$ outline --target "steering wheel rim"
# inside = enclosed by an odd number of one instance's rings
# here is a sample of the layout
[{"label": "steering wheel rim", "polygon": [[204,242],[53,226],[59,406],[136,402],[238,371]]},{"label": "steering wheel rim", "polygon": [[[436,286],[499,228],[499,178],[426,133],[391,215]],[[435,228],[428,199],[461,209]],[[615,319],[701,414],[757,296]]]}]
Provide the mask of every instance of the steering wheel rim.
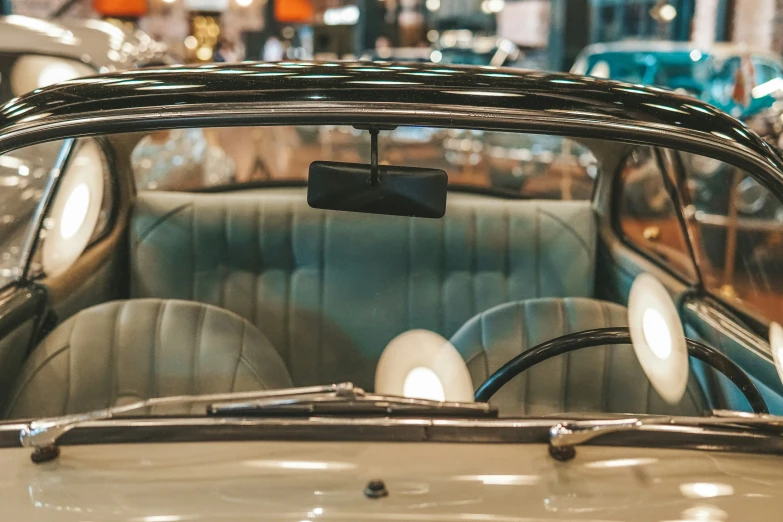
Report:
[{"label": "steering wheel rim", "polygon": [[[558,337],[540,344],[514,357],[491,375],[478,387],[474,394],[474,401],[479,402],[487,402],[506,384],[513,378],[537,364],[558,355],[585,348],[608,345],[631,344],[630,328],[625,327],[587,330]],[[738,387],[749,403],[755,414],[768,414],[769,410],[762,395],[744,371],[726,356],[720,352],[700,342],[686,338],[688,355],[702,361],[725,376]]]}]

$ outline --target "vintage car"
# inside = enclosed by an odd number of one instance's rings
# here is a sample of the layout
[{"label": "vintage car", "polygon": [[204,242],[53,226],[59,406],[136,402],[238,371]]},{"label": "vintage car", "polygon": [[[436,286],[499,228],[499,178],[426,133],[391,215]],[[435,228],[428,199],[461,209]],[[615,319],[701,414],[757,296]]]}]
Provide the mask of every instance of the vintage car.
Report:
[{"label": "vintage car", "polygon": [[[282,62],[151,68],[70,80],[21,97],[0,108],[0,154],[5,186],[23,177],[42,189],[22,216],[6,215],[0,234],[0,412],[0,500],[5,518],[24,521],[355,520],[765,520],[777,517],[783,473],[783,388],[778,372],[783,349],[781,227],[740,217],[692,212],[683,154],[697,155],[727,164],[726,184],[749,175],[779,207],[783,192],[783,160],[769,145],[732,118],[690,97],[588,77],[442,65]],[[398,145],[393,163],[384,151],[395,130],[409,127],[550,136],[541,143],[569,139],[596,158],[592,190],[588,199],[542,199],[495,189],[489,179],[407,159]],[[222,185],[200,178],[185,190],[149,190],[134,172],[162,154],[175,178],[188,176],[166,145],[174,131],[199,130],[238,165],[275,164],[274,170]],[[656,217],[638,216],[626,188],[642,172],[654,171],[668,188]],[[703,232],[710,227],[723,230],[737,250],[720,267],[706,261]],[[336,155],[323,136],[354,128],[359,158]],[[737,248],[746,232],[766,234],[752,251]]]},{"label": "vintage car", "polygon": [[0,101],[2,102],[35,89],[73,78],[143,66],[171,64],[176,60],[168,54],[165,45],[154,41],[142,31],[130,34],[108,22],[96,20],[64,20],[59,23],[20,15],[0,16]]},{"label": "vintage car", "polygon": [[[572,73],[589,75],[678,90],[699,98],[738,118],[746,119],[771,106],[775,100],[775,94],[783,85],[783,62],[779,54],[767,50],[750,48],[739,44],[717,43],[708,48],[699,47],[687,42],[643,41],[627,41],[614,43],[590,45],[581,52],[571,69]],[[749,58],[748,71],[748,87],[740,97],[736,85],[743,57]]]}]

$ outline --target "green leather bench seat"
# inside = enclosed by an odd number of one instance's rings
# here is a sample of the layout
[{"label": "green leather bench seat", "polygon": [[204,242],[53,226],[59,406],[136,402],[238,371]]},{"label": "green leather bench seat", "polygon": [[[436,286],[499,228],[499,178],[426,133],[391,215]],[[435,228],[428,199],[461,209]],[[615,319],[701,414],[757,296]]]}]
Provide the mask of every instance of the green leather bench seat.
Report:
[{"label": "green leather bench seat", "polygon": [[371,390],[376,362],[387,343],[398,334],[413,328],[426,328],[449,338],[472,317],[502,303],[540,297],[590,297],[593,293],[596,226],[589,202],[510,200],[463,194],[450,194],[446,216],[441,221],[316,210],[307,206],[304,189],[268,189],[218,194],[142,192],[136,204],[131,233],[131,296],[190,300],[216,305],[235,313],[257,326],[281,355],[296,386],[348,380]]}]

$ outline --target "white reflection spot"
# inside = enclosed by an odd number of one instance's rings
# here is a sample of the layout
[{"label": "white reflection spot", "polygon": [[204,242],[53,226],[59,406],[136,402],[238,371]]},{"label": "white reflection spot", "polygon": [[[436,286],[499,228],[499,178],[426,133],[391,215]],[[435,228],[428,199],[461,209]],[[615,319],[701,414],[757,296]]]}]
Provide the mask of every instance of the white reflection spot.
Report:
[{"label": "white reflection spot", "polygon": [[734,489],[730,484],[702,482],[698,482],[696,483],[685,483],[680,485],[680,491],[685,497],[692,498],[712,498],[724,496],[729,496],[734,494]]},{"label": "white reflection spot", "polygon": [[403,397],[414,398],[427,399],[439,401],[445,401],[445,392],[442,384],[436,373],[431,369],[424,367],[416,367],[411,370],[406,377],[403,386]]},{"label": "white reflection spot", "polygon": [[79,231],[85,220],[88,211],[90,198],[90,191],[86,184],[82,183],[74,188],[64,206],[60,226],[60,233],[63,239],[70,239]]},{"label": "white reflection spot", "polygon": [[649,308],[643,313],[642,322],[642,330],[645,340],[653,354],[661,360],[665,360],[671,355],[672,347],[671,334],[664,318],[660,312],[654,308]]}]

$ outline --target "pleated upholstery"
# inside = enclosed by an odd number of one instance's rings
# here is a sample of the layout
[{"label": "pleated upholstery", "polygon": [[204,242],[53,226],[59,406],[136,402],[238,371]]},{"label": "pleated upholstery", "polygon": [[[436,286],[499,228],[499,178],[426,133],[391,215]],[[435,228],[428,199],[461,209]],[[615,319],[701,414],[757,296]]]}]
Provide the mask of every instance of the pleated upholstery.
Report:
[{"label": "pleated upholstery", "polygon": [[[215,393],[283,388],[291,386],[291,380],[282,361],[267,339],[252,325],[237,315],[213,306],[193,302],[141,299],[106,303],[84,310],[59,325],[30,355],[18,376],[6,413],[9,418],[55,416],[126,404],[153,397]],[[156,408],[149,413],[187,413],[191,406]]]},{"label": "pleated upholstery", "polygon": [[133,296],[183,299],[218,305],[247,319],[265,334],[288,366],[295,385],[303,385],[348,380],[372,389],[375,366],[383,348],[394,336],[413,328],[425,328],[449,337],[472,316],[501,303],[537,297],[592,296],[596,228],[589,202],[519,201],[450,193],[446,218],[434,220],[315,210],[307,207],[304,189],[269,190],[216,194],[140,193],[131,229],[131,283]]},{"label": "pleated upholstery", "polygon": [[[587,348],[549,359],[520,374],[502,388],[491,402],[499,407],[503,415],[532,415],[562,412],[596,412],[699,415],[706,409],[706,398],[693,375],[684,398],[675,406],[668,405],[655,391],[640,366],[630,344]],[[469,320],[450,340],[467,362],[475,388],[510,359],[541,343],[570,333],[597,328],[627,326],[627,310],[620,305],[588,298],[544,298],[508,303],[490,309]]]}]

